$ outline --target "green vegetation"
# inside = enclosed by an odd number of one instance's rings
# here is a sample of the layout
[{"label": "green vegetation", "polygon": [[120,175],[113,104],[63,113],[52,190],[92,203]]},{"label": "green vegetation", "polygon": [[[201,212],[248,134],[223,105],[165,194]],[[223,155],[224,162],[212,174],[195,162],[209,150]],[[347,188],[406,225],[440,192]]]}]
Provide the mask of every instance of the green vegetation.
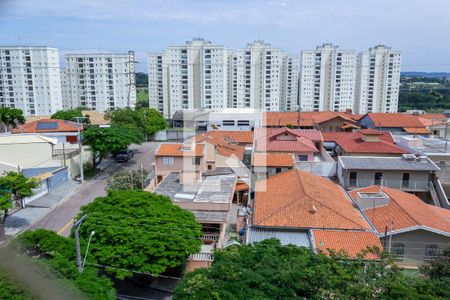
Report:
[{"label": "green vegetation", "polygon": [[123,171],[116,173],[108,179],[107,184],[107,189],[110,190],[130,190],[128,189],[137,190],[142,189],[142,182],[144,181],[148,174],[147,170],[142,170],[142,172],[139,170],[132,170],[128,171]]},{"label": "green vegetation", "polygon": [[137,72],[136,75],[136,85],[138,88],[141,87],[147,87],[148,85],[148,75],[145,73],[141,72]]},{"label": "green vegetation", "polygon": [[1,270],[0,271],[0,299],[11,300],[28,300],[33,299],[35,298],[31,296],[28,291],[27,291],[8,276],[7,275],[5,271]]},{"label": "green vegetation", "polygon": [[149,101],[148,88],[137,88],[137,96],[136,109],[145,108],[149,108]]},{"label": "green vegetation", "polygon": [[53,114],[51,116],[52,119],[56,119],[73,121],[75,117],[83,117],[81,108],[74,108],[76,109],[64,110],[60,110]]},{"label": "green vegetation", "polygon": [[173,204],[168,197],[141,191],[109,191],[107,197],[100,197],[82,208],[78,217],[89,214],[80,229],[80,236],[88,238],[91,231],[95,231],[91,244],[90,253],[94,261],[98,264],[107,266],[105,270],[120,279],[131,276],[133,271],[155,274],[156,275],[171,269],[182,266],[189,255],[198,252],[200,248],[202,231],[193,214]]},{"label": "green vegetation", "polygon": [[[83,138],[83,145],[86,145],[93,154],[93,160],[92,164],[94,171],[97,165],[107,153],[114,153],[126,148],[131,144],[140,144],[143,140],[142,134],[136,127],[124,125],[118,125],[116,124],[109,127],[104,127],[90,126],[82,132]],[[101,159],[97,163],[97,155]]]},{"label": "green vegetation", "polygon": [[115,124],[126,125],[131,126],[139,130],[145,136],[149,136],[153,135],[158,131],[166,128],[167,124],[164,118],[157,110],[144,108],[134,110],[129,108],[125,108],[123,109],[117,109],[106,114],[105,118],[111,121],[111,124]]},{"label": "green vegetation", "polygon": [[447,109],[450,109],[450,81],[445,78],[410,77],[401,77],[401,87],[399,97],[399,111],[404,111],[412,109],[417,109],[424,110],[428,112],[441,112]]},{"label": "green vegetation", "polygon": [[16,202],[17,206],[23,207],[23,198],[31,196],[33,193],[32,189],[38,187],[39,183],[36,179],[27,178],[23,174],[11,171],[3,173],[4,175],[0,177],[0,191],[3,191],[3,197],[8,197],[8,195],[12,196],[12,200]]},{"label": "green vegetation", "polygon": [[0,125],[4,125],[4,126],[16,128],[19,125],[25,123],[25,118],[21,109],[5,107],[0,107]]},{"label": "green vegetation", "polygon": [[278,240],[270,239],[253,245],[233,246],[215,252],[215,259],[210,269],[199,269],[186,275],[179,283],[175,291],[174,299],[450,299],[450,285],[438,280],[430,279],[426,277],[407,277],[387,260],[375,261],[349,260],[342,255],[330,257],[323,254],[316,254],[308,249],[291,245],[282,246]]},{"label": "green vegetation", "polygon": [[[61,237],[56,233],[52,231],[41,229],[33,231],[28,231],[19,236],[13,243],[16,248],[23,254],[31,258],[45,270],[46,269],[55,274],[60,278],[64,279],[64,282],[69,288],[79,290],[89,299],[96,299],[100,300],[107,299],[115,299],[115,291],[110,280],[103,276],[98,275],[98,269],[90,265],[86,265],[82,273],[79,273],[76,263],[75,252],[75,244],[73,239]],[[82,245],[82,249],[85,249],[85,245]]]}]

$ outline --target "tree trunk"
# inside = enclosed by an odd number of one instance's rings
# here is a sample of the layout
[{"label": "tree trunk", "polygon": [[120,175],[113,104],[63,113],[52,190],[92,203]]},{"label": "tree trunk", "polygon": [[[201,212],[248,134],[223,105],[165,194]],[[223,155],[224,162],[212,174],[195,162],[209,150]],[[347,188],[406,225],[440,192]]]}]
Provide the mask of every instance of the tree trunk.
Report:
[{"label": "tree trunk", "polygon": [[5,226],[6,220],[8,216],[8,209],[5,209],[4,212],[2,219],[2,221],[0,225],[0,241],[6,240],[5,239],[6,235],[5,230]]}]

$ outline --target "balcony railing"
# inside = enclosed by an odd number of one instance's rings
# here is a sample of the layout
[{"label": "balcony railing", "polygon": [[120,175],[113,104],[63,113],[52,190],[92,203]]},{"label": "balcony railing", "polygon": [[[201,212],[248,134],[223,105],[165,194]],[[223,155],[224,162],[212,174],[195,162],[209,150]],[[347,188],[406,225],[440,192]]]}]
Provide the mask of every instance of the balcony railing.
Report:
[{"label": "balcony railing", "polygon": [[407,180],[409,181],[401,180],[386,180],[382,179],[378,180],[372,179],[351,179],[345,181],[345,188],[349,189],[366,187],[374,185],[381,185],[387,187],[405,190],[430,191],[430,181]]},{"label": "balcony railing", "polygon": [[198,254],[193,254],[189,256],[189,260],[194,261],[213,261],[213,254],[211,253],[196,253]]}]

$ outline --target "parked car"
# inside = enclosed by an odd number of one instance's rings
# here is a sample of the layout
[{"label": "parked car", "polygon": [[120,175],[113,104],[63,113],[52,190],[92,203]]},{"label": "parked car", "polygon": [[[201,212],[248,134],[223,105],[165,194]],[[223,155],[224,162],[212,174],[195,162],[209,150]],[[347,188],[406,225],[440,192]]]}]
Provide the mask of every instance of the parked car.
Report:
[{"label": "parked car", "polygon": [[127,162],[133,158],[134,157],[134,153],[133,151],[128,149],[123,149],[125,150],[120,150],[115,156],[115,160],[118,162]]}]

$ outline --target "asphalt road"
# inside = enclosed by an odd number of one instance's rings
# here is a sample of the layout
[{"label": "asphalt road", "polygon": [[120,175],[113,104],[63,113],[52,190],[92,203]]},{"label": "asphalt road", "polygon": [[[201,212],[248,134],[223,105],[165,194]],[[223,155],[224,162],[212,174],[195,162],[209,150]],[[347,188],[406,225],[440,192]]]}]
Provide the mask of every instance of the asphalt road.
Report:
[{"label": "asphalt road", "polygon": [[154,158],[154,151],[158,145],[154,143],[145,143],[141,145],[133,145],[128,148],[135,152],[134,158],[130,161],[126,163],[114,163],[106,168],[98,175],[94,178],[86,182],[67,199],[66,198],[62,205],[58,206],[43,218],[33,225],[31,229],[45,228],[55,231],[64,236],[69,236],[71,228],[73,224],[74,218],[80,211],[80,207],[93,201],[95,198],[106,195],[105,191],[107,179],[116,172],[123,170],[135,170],[139,169],[142,163],[143,168],[149,171]]}]

